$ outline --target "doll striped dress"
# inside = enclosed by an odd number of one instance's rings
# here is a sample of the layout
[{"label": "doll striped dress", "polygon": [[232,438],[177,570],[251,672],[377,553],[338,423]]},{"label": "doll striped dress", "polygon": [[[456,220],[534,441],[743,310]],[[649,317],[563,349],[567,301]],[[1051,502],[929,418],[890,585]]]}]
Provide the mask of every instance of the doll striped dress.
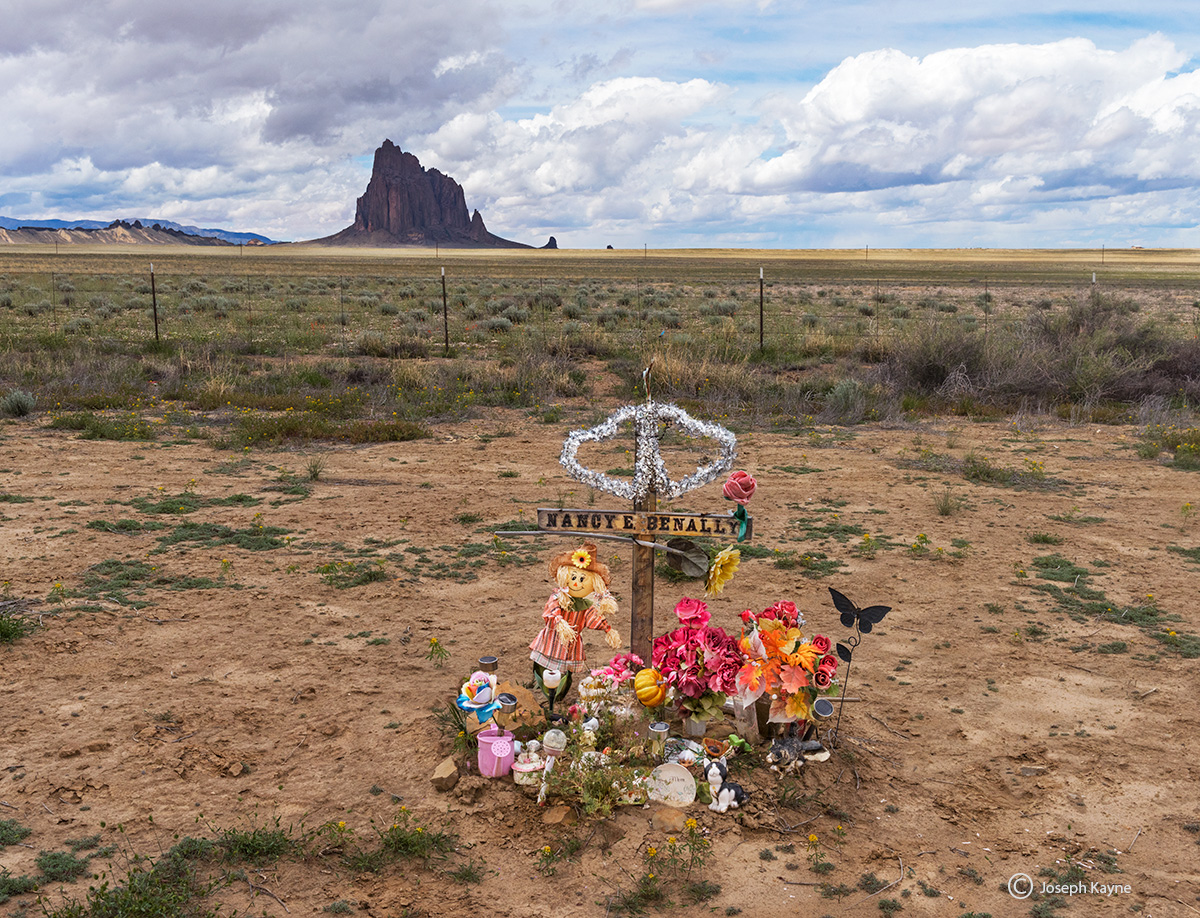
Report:
[{"label": "doll striped dress", "polygon": [[[570,609],[561,610],[556,593],[547,600],[543,613],[545,625],[530,645],[530,659],[547,668],[561,671],[580,672],[586,668],[581,631],[585,628],[601,630],[607,634],[612,627],[588,598],[573,598]],[[558,637],[555,625],[561,619],[567,621],[577,634],[572,642],[565,644]],[[607,591],[603,594],[595,594],[599,600],[608,595]]]}]

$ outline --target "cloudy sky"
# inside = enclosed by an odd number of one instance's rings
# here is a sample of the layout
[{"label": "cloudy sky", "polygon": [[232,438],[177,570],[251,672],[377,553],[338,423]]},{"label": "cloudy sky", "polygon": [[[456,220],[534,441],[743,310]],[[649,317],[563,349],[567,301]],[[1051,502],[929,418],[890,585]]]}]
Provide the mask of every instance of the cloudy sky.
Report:
[{"label": "cloudy sky", "polygon": [[1157,0],[1153,5],[1079,0],[457,0],[439,4],[407,0],[215,0],[183,5],[167,0],[0,0],[0,215],[22,218],[154,217],[296,240],[329,234],[347,226],[369,177],[373,151],[386,138],[459,181],[493,233],[539,245],[552,233],[563,247],[1039,247],[1200,246],[1200,19],[1191,0]]}]

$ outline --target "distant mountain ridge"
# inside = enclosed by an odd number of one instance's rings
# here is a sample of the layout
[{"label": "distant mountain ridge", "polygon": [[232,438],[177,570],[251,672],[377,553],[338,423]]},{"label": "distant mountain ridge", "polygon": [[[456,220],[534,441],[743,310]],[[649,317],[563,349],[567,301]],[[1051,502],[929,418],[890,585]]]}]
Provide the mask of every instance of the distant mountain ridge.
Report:
[{"label": "distant mountain ridge", "polygon": [[140,225],[149,229],[156,224],[163,229],[192,236],[219,239],[232,244],[273,244],[277,241],[256,233],[238,232],[215,228],[202,228],[190,225],[182,225],[169,220],[140,218],[124,218],[106,221],[86,219],[78,220],[45,219],[36,220],[0,216],[0,229],[6,230],[31,229],[75,229],[94,230],[110,228],[117,224]]}]

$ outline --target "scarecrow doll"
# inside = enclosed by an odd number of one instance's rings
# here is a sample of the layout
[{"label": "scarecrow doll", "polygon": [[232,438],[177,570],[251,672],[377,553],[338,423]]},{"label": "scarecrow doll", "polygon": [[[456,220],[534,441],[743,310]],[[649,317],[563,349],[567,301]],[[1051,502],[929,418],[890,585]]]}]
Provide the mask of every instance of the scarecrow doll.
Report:
[{"label": "scarecrow doll", "polygon": [[598,559],[596,545],[588,543],[574,550],[559,554],[550,561],[549,574],[557,588],[547,601],[543,612],[544,626],[530,646],[536,684],[547,696],[552,713],[555,700],[565,696],[570,689],[573,673],[586,669],[582,635],[583,628],[604,630],[607,645],[614,650],[621,646],[620,636],[606,619],[617,611],[616,601],[607,589],[612,576],[607,566]]}]

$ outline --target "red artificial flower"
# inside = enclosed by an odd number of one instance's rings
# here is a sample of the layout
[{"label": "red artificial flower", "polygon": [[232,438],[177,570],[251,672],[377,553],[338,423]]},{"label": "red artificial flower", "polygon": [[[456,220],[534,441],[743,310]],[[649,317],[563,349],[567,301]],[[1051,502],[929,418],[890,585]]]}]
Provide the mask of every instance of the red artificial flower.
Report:
[{"label": "red artificial flower", "polygon": [[756,482],[754,478],[744,471],[733,471],[723,486],[723,495],[728,499],[744,506],[749,502],[756,488]]},{"label": "red artificial flower", "polygon": [[706,603],[702,601],[685,597],[681,599],[675,608],[675,612],[683,626],[694,628],[703,628],[707,625],[710,618]]}]

